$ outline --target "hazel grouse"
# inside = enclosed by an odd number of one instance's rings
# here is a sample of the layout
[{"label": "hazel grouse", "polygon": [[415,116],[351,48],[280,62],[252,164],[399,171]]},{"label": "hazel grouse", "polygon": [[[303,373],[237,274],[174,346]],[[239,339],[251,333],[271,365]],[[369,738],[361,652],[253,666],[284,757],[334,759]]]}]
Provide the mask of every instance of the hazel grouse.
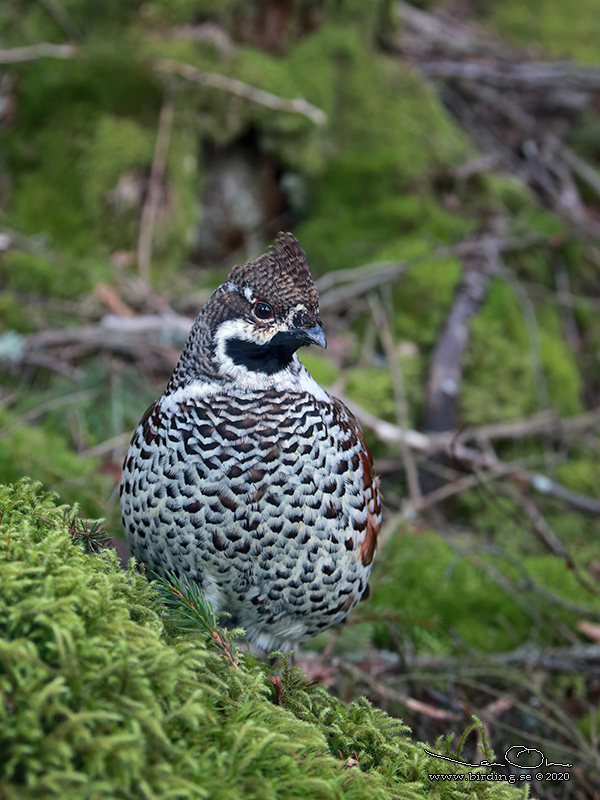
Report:
[{"label": "hazel grouse", "polygon": [[244,628],[251,643],[263,650],[291,648],[325,629],[342,621],[366,592],[381,519],[378,483],[359,425],[347,408],[316,383],[297,357],[297,348],[312,344],[327,346],[319,315],[318,295],[304,252],[293,235],[284,232],[264,256],[233,268],[227,281],[215,291],[197,317],[174,372],[162,396],[145,413],[134,434],[125,461],[121,484],[121,507],[126,538],[136,558],[159,576],[171,571],[199,583],[216,610],[230,613],[230,623]]}]

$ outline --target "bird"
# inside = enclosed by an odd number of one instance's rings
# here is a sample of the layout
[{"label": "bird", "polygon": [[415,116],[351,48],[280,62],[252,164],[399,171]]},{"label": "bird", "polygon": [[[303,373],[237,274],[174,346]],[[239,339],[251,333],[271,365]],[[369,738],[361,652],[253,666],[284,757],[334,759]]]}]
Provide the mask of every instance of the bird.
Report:
[{"label": "bird", "polygon": [[319,297],[304,251],[293,234],[281,232],[265,254],[232,268],[227,280],[215,290],[197,316],[174,371],[161,397],[147,409],[132,437],[120,481],[120,499],[125,537],[134,557],[145,565],[147,574],[165,577],[171,573],[199,585],[216,612],[228,612],[227,626],[243,627],[250,645],[260,652],[296,649],[313,636],[341,622],[366,595],[381,522],[380,486],[359,424],[348,408],[315,381],[298,357],[298,349],[312,344],[325,348],[327,343],[319,313]]}]

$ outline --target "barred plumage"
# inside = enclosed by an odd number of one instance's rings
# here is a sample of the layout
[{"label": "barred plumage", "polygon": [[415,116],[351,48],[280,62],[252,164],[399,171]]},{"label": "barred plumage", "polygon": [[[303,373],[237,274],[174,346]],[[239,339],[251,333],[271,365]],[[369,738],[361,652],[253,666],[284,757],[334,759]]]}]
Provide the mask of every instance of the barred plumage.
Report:
[{"label": "barred plumage", "polygon": [[318,314],[318,297],[302,250],[292,234],[281,234],[274,248],[255,261],[233,268],[228,281],[213,294],[197,318],[178,365],[162,397],[146,412],[132,439],[121,482],[121,503],[126,537],[135,556],[159,575],[172,570],[199,582],[216,609],[230,612],[232,624],[244,626],[251,642],[264,650],[291,647],[343,619],[365,593],[380,524],[379,494],[371,460],[356,420],[340,401],[331,397],[313,381],[294,353],[299,346],[312,342],[326,345]]}]

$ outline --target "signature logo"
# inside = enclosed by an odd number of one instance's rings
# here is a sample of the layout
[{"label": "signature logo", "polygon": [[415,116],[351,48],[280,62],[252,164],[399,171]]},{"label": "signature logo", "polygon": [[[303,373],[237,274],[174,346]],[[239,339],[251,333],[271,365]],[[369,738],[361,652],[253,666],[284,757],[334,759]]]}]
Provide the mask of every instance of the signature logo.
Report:
[{"label": "signature logo", "polygon": [[[507,750],[504,755],[504,762],[496,762],[482,761],[477,764],[473,764],[457,759],[455,759],[432,752],[424,748],[426,753],[439,759],[470,767],[491,767],[489,768],[512,766],[522,769],[537,769],[541,767],[561,767],[566,768],[574,766],[569,763],[561,763],[548,761],[542,752],[535,748],[530,748],[518,745],[514,745]],[[535,764],[522,764],[519,759],[525,756],[526,760],[529,760],[526,754],[534,754],[539,758],[539,762]]]}]

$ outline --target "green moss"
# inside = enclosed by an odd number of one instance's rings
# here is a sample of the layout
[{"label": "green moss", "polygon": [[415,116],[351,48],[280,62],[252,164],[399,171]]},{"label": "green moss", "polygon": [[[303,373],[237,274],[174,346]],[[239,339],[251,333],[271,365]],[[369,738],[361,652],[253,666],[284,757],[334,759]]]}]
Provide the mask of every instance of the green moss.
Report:
[{"label": "green moss", "polygon": [[[111,246],[123,246],[118,220],[106,218],[107,193],[127,169],[148,168],[151,162],[160,95],[149,73],[136,62],[136,45],[123,33],[118,43],[114,35],[86,41],[83,58],[65,62],[46,60],[43,66],[36,64],[22,65],[22,88],[19,92],[19,114],[4,135],[7,164],[15,177],[6,222],[11,227],[26,235],[43,237],[48,248],[76,257],[106,256]],[[152,124],[151,130],[146,128],[146,120]],[[125,243],[131,246],[131,236]]]},{"label": "green moss", "polygon": [[368,51],[362,46],[359,34],[326,27],[298,45],[290,55],[289,62],[302,79],[303,95],[325,110],[330,120],[329,134],[336,143],[337,154],[314,183],[310,218],[299,227],[298,234],[317,262],[329,269],[352,266],[382,256],[380,251],[384,243],[402,243],[411,236],[444,241],[454,240],[465,233],[469,224],[443,210],[430,191],[414,187],[426,185],[443,163],[456,163],[468,153],[463,139],[433,94],[405,64]]},{"label": "green moss", "polygon": [[[153,278],[159,286],[166,284],[161,281],[161,276],[172,276],[185,262],[192,247],[195,228],[198,220],[198,200],[200,193],[203,170],[198,154],[198,133],[195,114],[184,105],[176,109],[166,169],[167,193],[166,206],[159,215],[155,229],[153,259],[155,265],[153,269]],[[172,277],[168,278],[171,286]]]},{"label": "green moss", "polygon": [[600,22],[596,0],[581,0],[577,3],[576,14],[560,0],[531,0],[527,3],[523,3],[518,0],[507,0],[506,2],[489,4],[489,23],[508,40],[525,47],[531,48],[534,43],[538,45],[544,56],[558,59],[571,58],[596,64],[598,59],[597,44],[600,35]]},{"label": "green moss", "polygon": [[491,200],[496,200],[496,212],[506,211],[512,214],[518,214],[536,203],[530,188],[521,179],[507,173],[489,173],[481,175],[481,181],[484,195],[489,195]]},{"label": "green moss", "polygon": [[[553,642],[557,618],[573,625],[573,616],[565,610],[550,605],[538,595],[525,589],[524,576],[528,574],[538,583],[567,602],[572,601],[591,608],[597,608],[597,600],[579,585],[566,564],[552,555],[542,554],[520,557],[520,566],[517,570],[510,562],[488,556],[475,545],[466,541],[454,549],[437,534],[427,532],[416,535],[407,533],[396,536],[379,559],[372,587],[371,613],[377,609],[432,626],[425,630],[421,627],[405,628],[419,650],[439,652],[465,647],[490,652],[512,649],[534,637],[546,644]],[[523,585],[523,590],[517,595],[502,588],[479,566],[478,559]],[[380,644],[389,644],[388,636],[382,628],[379,634]]]},{"label": "green moss", "polygon": [[80,168],[85,200],[90,208],[104,208],[109,191],[114,188],[122,174],[128,170],[147,170],[151,165],[154,147],[155,131],[145,129],[133,119],[120,118],[110,114],[103,114],[96,121],[92,135],[84,144]]},{"label": "green moss", "polygon": [[[35,328],[34,321],[26,312],[25,304],[20,300],[16,292],[8,290],[3,292],[0,296],[0,331],[11,331],[23,334],[33,332]],[[0,261],[0,275],[4,276],[5,272],[3,269],[2,261]]]},{"label": "green moss", "polygon": [[[461,397],[461,405],[464,423],[474,425],[505,419],[515,419],[537,410],[531,347],[522,311],[511,287],[496,280],[491,285],[487,301],[481,312],[471,323],[471,346],[465,359],[464,387]],[[540,340],[541,363],[547,388],[550,405],[564,415],[573,415],[581,412],[581,376],[572,352],[564,340],[560,315],[556,309],[544,305],[536,314]],[[541,269],[539,261],[533,256],[528,260],[533,269]]]},{"label": "green moss", "polygon": [[347,370],[346,375],[346,392],[349,398],[373,414],[384,418],[393,419],[395,414],[395,406],[391,376],[389,370],[383,368],[369,367],[357,367]]},{"label": "green moss", "polygon": [[397,312],[395,316],[395,323],[397,335],[402,338],[418,342],[427,348],[431,347],[435,342],[445,321],[453,301],[455,291],[462,276],[462,264],[455,259],[432,261],[423,260],[409,266],[406,276],[402,278],[395,292]]},{"label": "green moss", "polygon": [[[22,250],[11,250],[0,261],[0,277],[6,288],[49,297],[64,298],[72,298],[92,289],[96,282],[108,276],[109,267],[108,262],[85,255],[78,259],[72,256],[59,257],[50,251],[46,256]],[[32,320],[25,314],[12,327],[22,331],[29,330]]]},{"label": "green moss", "polygon": [[531,365],[530,348],[525,325],[519,305],[510,286],[500,281],[492,281],[486,302],[481,312],[470,322],[471,344],[466,356],[461,397],[461,410],[463,422],[468,425],[478,425],[500,420],[515,419],[537,410],[534,381]]},{"label": "green moss", "polygon": [[86,134],[87,124],[80,125],[77,120],[73,120],[69,128],[58,122],[48,122],[44,128],[30,140],[27,154],[22,152],[22,163],[17,166],[14,159],[12,165],[16,176],[7,223],[26,235],[44,235],[50,247],[62,246],[72,253],[80,255],[89,252],[93,244],[90,230],[93,220],[85,203],[77,169],[77,160],[80,153],[80,144]]},{"label": "green moss", "polygon": [[[291,681],[285,707],[276,706],[264,668],[251,659],[234,669],[210,648],[209,637],[198,634],[183,636],[165,629],[157,593],[133,567],[123,571],[113,551],[91,557],[70,537],[63,508],[55,506],[55,498],[24,481],[14,486],[0,486],[0,586],[0,695],[0,776],[6,800],[166,797],[189,798],[329,798],[334,799],[405,798],[415,800],[431,796],[427,773],[433,768],[420,743],[411,743],[404,725],[363,701],[346,705],[323,690]],[[523,794],[508,786],[459,782],[439,788],[438,797],[515,798]],[[344,759],[357,753],[360,768],[344,769]]]}]

